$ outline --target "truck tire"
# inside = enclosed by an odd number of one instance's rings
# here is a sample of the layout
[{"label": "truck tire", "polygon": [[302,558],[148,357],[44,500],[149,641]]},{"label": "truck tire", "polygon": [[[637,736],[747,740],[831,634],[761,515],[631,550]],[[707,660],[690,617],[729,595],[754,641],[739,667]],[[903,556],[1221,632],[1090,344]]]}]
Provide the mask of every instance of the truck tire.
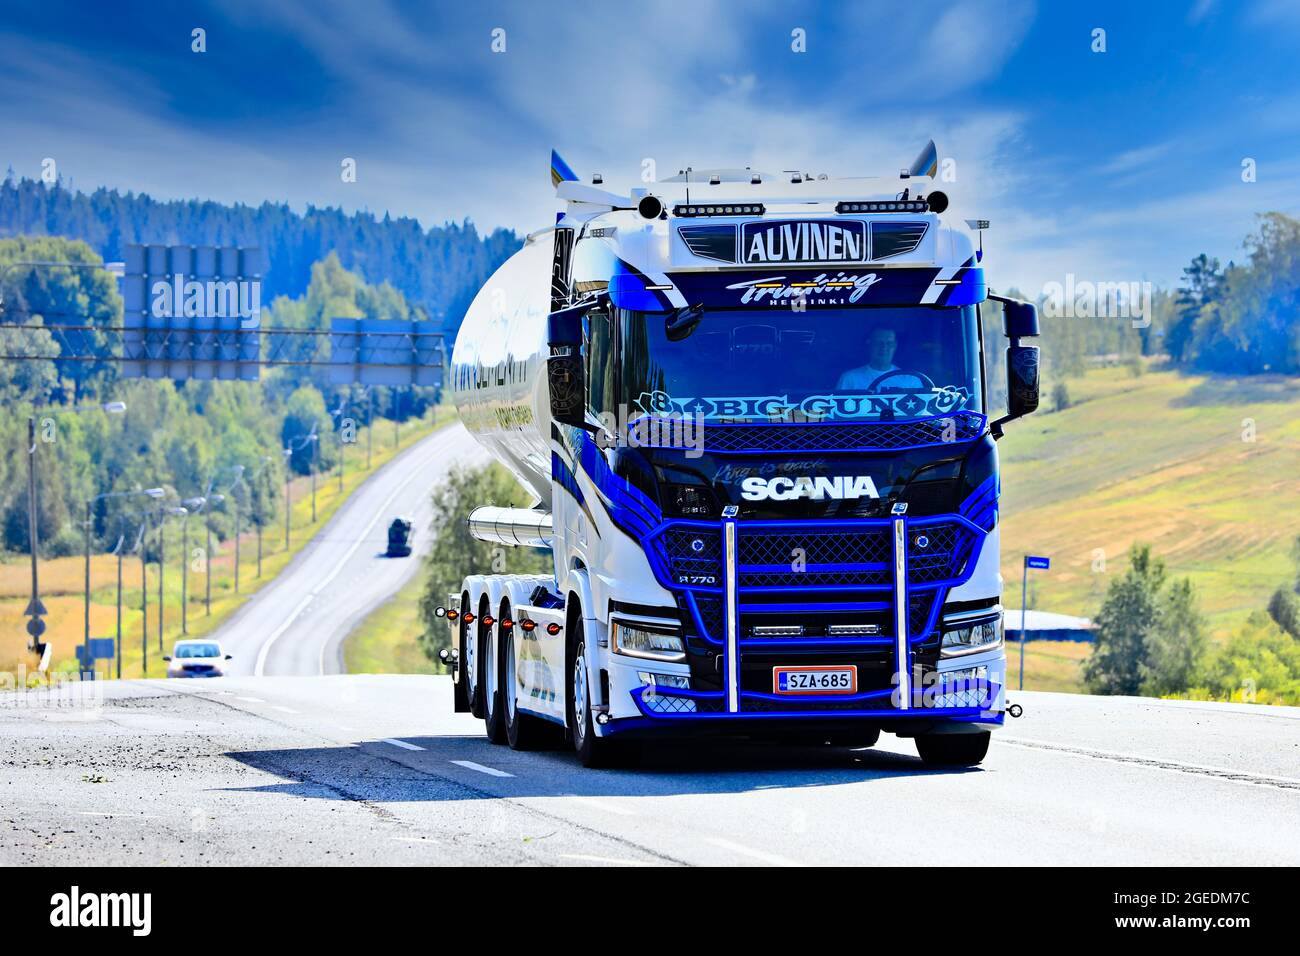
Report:
[{"label": "truck tire", "polygon": [[[480,719],[484,717],[481,695],[482,686],[477,631],[471,633],[470,626],[461,615],[458,620],[458,632],[462,682],[464,683],[470,712],[473,717]],[[471,597],[469,592],[462,592],[460,606],[463,610],[471,608]]]},{"label": "truck tire", "polygon": [[985,758],[992,735],[988,730],[976,733],[948,734],[928,734],[916,736],[915,741],[919,756],[926,765],[935,766],[976,766]]},{"label": "truck tire", "polygon": [[507,738],[510,748],[517,751],[524,751],[540,749],[550,746],[557,734],[545,720],[522,712],[519,707],[519,688],[516,662],[515,629],[505,631],[503,654],[505,666],[503,689]]},{"label": "truck tire", "polygon": [[502,744],[506,742],[506,732],[501,691],[502,657],[498,644],[496,627],[487,627],[482,624],[483,617],[490,614],[490,607],[485,595],[481,604],[479,619],[479,651],[483,707],[486,736],[492,744]]},{"label": "truck tire", "polygon": [[[473,699],[472,685],[469,678],[470,670],[467,654],[468,644],[466,637],[467,625],[458,617],[456,624],[455,646],[456,654],[456,672],[454,686],[454,713],[473,712]],[[466,606],[468,602],[466,598],[462,598],[461,607]]]},{"label": "truck tire", "polygon": [[602,768],[620,765],[630,756],[629,747],[611,739],[597,737],[594,731],[594,720],[588,676],[582,618],[578,616],[572,626],[576,647],[573,670],[568,682],[569,688],[567,711],[568,727],[572,735],[574,749],[582,765],[589,768]]}]

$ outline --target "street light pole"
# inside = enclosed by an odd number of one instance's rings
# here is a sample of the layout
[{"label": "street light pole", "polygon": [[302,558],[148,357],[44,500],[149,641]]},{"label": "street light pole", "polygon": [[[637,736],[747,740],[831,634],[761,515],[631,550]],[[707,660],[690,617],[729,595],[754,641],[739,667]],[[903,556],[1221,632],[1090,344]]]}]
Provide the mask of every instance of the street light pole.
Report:
[{"label": "street light pole", "polygon": [[[260,579],[262,573],[263,529],[265,515],[265,496],[262,492],[263,480],[261,476],[273,460],[271,456],[265,455],[261,457],[259,466],[252,476],[252,480],[248,486],[249,490],[256,493],[256,507],[252,508],[256,528],[257,546],[257,569],[256,576]],[[250,506],[254,505],[254,499],[250,496]]]},{"label": "street light pole", "polygon": [[235,525],[234,529],[235,545],[234,588],[235,595],[239,595],[240,584],[239,580],[241,547],[240,542],[240,533],[241,529],[240,524],[240,503],[237,495],[231,494],[234,499],[234,511]]},{"label": "street light pole", "polygon": [[164,651],[164,635],[165,615],[164,606],[165,548],[166,509],[160,509],[158,526],[159,530],[159,565],[158,588],[158,640],[159,654],[162,655]]},{"label": "street light pole", "polygon": [[80,670],[82,680],[86,679],[85,674],[89,668],[92,680],[94,675],[93,664],[89,659],[90,647],[90,564],[92,499],[87,499],[85,509],[85,543],[84,584],[85,588],[84,599],[84,620],[83,653]]},{"label": "street light pole", "polygon": [[[234,542],[235,546],[234,561],[234,594],[239,594],[239,580],[241,547],[240,543],[241,523],[241,514],[239,494],[240,487],[244,485],[243,478],[246,466],[240,465],[234,465],[231,469],[234,474],[234,478],[226,488],[226,492],[234,503]],[[226,500],[226,495],[219,495],[215,498],[220,501]]]},{"label": "street light pole", "polygon": [[285,548],[287,552],[291,542],[291,516],[290,483],[291,473],[290,464],[292,449],[287,446],[284,450],[285,462],[285,482],[284,486],[285,506]]},{"label": "street light pole", "polygon": [[206,532],[205,553],[205,586],[206,590],[205,603],[205,616],[211,616],[211,590],[213,557],[212,552],[211,497],[209,496],[209,506],[205,510],[205,528]]},{"label": "street light pole", "polygon": [[1023,562],[1022,577],[1022,600],[1019,657],[1019,672],[1018,689],[1023,690],[1024,678],[1025,645],[1027,641],[1026,616],[1027,612],[1027,574],[1029,566],[1027,560]]},{"label": "street light pole", "polygon": [[122,569],[123,561],[122,550],[124,542],[124,536],[120,533],[116,557],[117,557],[116,626],[115,651],[116,659],[116,678],[121,680],[122,652],[122,605],[121,601],[122,589]]},{"label": "street light pole", "polygon": [[142,522],[140,544],[140,551],[142,582],[142,666],[144,676],[148,677],[148,646],[147,557],[148,513],[146,509],[141,515]]},{"label": "street light pole", "polygon": [[85,509],[84,605],[83,659],[80,674],[85,680],[86,664],[89,663],[90,679],[94,680],[94,669],[90,654],[90,560],[92,521],[92,508],[95,503],[104,499],[145,495],[151,498],[160,498],[166,492],[161,488],[153,488],[142,491],[138,490],[127,492],[109,492],[103,493],[86,500]]},{"label": "street light pole", "polygon": [[181,597],[182,609],[182,635],[188,635],[187,618],[188,603],[187,588],[189,558],[188,537],[188,513],[182,521],[182,593]]},{"label": "street light pole", "polygon": [[1050,570],[1050,557],[1026,554],[1023,559],[1022,582],[1022,601],[1019,658],[1019,689],[1023,691],[1024,681],[1025,646],[1027,640],[1027,575],[1029,569]]},{"label": "street light pole", "polygon": [[[31,570],[31,597],[25,613],[30,619],[27,626],[29,637],[29,647],[34,650],[45,629],[45,624],[41,619],[47,612],[40,599],[38,574],[39,548],[38,504],[35,468],[37,447],[36,434],[36,418],[34,413],[28,416],[28,502],[29,543]],[[88,524],[86,531],[85,614],[84,654],[89,654],[89,563],[90,529]],[[125,402],[114,401],[98,404],[100,410],[112,414],[120,414],[126,411]],[[1,271],[1,275],[18,265],[65,265],[65,263],[45,262],[12,263]],[[86,406],[74,406],[66,410],[75,412],[85,410]],[[87,502],[87,521],[91,510],[91,502]],[[88,264],[70,264],[78,268]]]},{"label": "street light pole", "polygon": [[27,611],[29,618],[28,630],[30,637],[29,645],[34,648],[44,627],[44,622],[39,619],[46,612],[39,595],[38,570],[38,554],[39,540],[35,470],[36,444],[36,419],[34,414],[29,417],[28,438],[28,501],[29,523],[29,545],[31,560],[31,598]]},{"label": "street light pole", "polygon": [[312,517],[312,522],[314,525],[317,519],[316,504],[316,473],[318,468],[319,458],[319,442],[318,437],[314,433],[311,437],[313,448],[312,452],[311,469]]}]

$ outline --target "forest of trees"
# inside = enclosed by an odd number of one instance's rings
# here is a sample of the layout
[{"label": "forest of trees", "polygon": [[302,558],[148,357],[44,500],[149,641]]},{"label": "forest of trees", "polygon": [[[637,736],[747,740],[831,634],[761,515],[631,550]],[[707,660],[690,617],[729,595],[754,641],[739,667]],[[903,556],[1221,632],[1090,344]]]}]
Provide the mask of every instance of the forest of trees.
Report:
[{"label": "forest of trees", "polygon": [[429,660],[438,661],[438,651],[448,646],[449,632],[446,621],[436,616],[435,608],[447,605],[448,596],[458,591],[466,575],[499,573],[528,574],[548,573],[554,569],[549,552],[525,548],[506,548],[477,540],[470,535],[467,520],[471,511],[482,505],[526,507],[530,499],[517,480],[499,463],[476,468],[454,467],[446,480],[433,491],[433,513],[430,526],[433,539],[432,550],[425,561],[424,580],[419,607],[422,630],[417,640]]},{"label": "forest of trees", "polygon": [[[1039,300],[1043,336],[1036,342],[1042,353],[1042,379],[1052,396],[1049,410],[1069,405],[1069,390],[1064,380],[1082,376],[1096,364],[1123,364],[1140,373],[1143,358],[1167,358],[1174,368],[1231,375],[1300,374],[1300,221],[1275,211],[1260,215],[1258,229],[1244,240],[1248,261],[1223,267],[1218,259],[1201,253],[1188,264],[1177,290],[1153,289],[1149,326],[1128,315],[1052,316]],[[1006,403],[1001,308],[991,303],[983,309],[990,406],[998,409]],[[1018,298],[1032,298],[1013,288],[1007,293]]]},{"label": "forest of trees", "polygon": [[[44,236],[0,239],[0,297],[31,329],[0,329],[0,344],[6,354],[49,355],[49,359],[0,362],[0,400],[8,414],[0,418],[0,473],[0,551],[27,551],[29,546],[25,448],[29,415],[38,421],[37,473],[41,489],[37,519],[42,553],[47,556],[76,553],[84,547],[81,518],[87,501],[107,493],[162,486],[170,503],[203,494],[210,480],[222,492],[235,481],[235,466],[244,466],[244,481],[239,490],[246,517],[266,524],[276,521],[285,466],[282,448],[295,448],[287,466],[299,475],[311,468],[311,446],[304,440],[314,428],[320,436],[317,467],[327,471],[335,462],[340,442],[331,439],[347,417],[363,423],[368,409],[359,389],[329,384],[324,369],[301,366],[264,369],[261,382],[123,380],[113,362],[60,362],[60,345],[44,327],[74,313],[105,324],[121,323],[122,301],[113,278],[102,271],[34,268],[15,265],[25,261],[98,262],[100,257],[84,242]],[[420,314],[393,285],[368,285],[331,254],[312,265],[306,287],[299,297],[278,296],[263,313],[268,328],[328,326],[327,316],[410,318]],[[93,511],[93,546],[110,549],[124,523],[118,516],[140,508],[140,499],[117,497],[98,500]],[[433,389],[403,389],[396,404],[389,388],[373,389],[376,415],[421,416],[436,397]],[[230,515],[218,511],[212,520],[220,538],[229,535]],[[126,403],[124,414],[108,414],[97,406],[109,401]],[[475,281],[462,275],[447,278],[458,290]],[[346,414],[330,414],[350,400]]]},{"label": "forest of trees", "polygon": [[1258,230],[1246,238],[1247,262],[1222,267],[1218,259],[1201,254],[1184,269],[1184,279],[1162,329],[1164,349],[1176,364],[1197,370],[1233,374],[1300,373],[1300,220],[1275,212],[1260,215]]},{"label": "forest of trees", "polygon": [[198,199],[157,201],[147,195],[100,188],[89,194],[24,178],[16,180],[11,170],[0,186],[0,236],[61,236],[82,240],[106,261],[122,260],[124,246],[132,243],[237,246],[257,246],[266,250],[268,266],[262,289],[264,302],[278,296],[301,297],[308,288],[314,264],[331,254],[369,284],[389,283],[410,302],[423,308],[432,319],[455,325],[484,281],[522,242],[512,231],[497,229],[482,238],[470,221],[424,229],[415,219],[359,212],[346,215],[341,209],[308,207],[304,214],[292,211],[287,204],[227,205]]},{"label": "forest of trees", "polygon": [[1300,702],[1300,541],[1296,540],[1292,551],[1296,566],[1295,586],[1277,589],[1266,609],[1256,610],[1226,642],[1215,644],[1208,640],[1206,624],[1197,607],[1194,592],[1189,579],[1170,580],[1163,562],[1144,544],[1131,547],[1126,574],[1112,580],[1094,622],[1097,644],[1084,666],[1084,682],[1091,693],[1181,697],[1293,705]]}]

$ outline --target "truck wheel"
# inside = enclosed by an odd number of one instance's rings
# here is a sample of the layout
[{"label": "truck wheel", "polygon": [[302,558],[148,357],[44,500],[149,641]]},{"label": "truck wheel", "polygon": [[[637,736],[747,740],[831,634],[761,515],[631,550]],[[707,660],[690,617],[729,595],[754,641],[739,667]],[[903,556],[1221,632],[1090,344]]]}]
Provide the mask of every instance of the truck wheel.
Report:
[{"label": "truck wheel", "polygon": [[[502,671],[502,662],[497,640],[495,627],[486,627],[479,623],[480,673],[482,680],[482,696],[486,736],[492,744],[506,743],[506,733],[500,687],[500,678]],[[479,617],[480,623],[483,615],[489,613],[486,598],[483,603],[483,610]]]},{"label": "truck wheel", "polygon": [[504,665],[503,691],[507,737],[511,749],[521,751],[540,749],[549,745],[554,735],[546,721],[523,712],[518,708],[519,688],[516,659],[515,631],[507,630],[504,642]]},{"label": "truck wheel", "polygon": [[[469,643],[466,639],[467,625],[458,617],[455,640],[457,671],[454,686],[454,709],[456,713],[472,712],[474,708],[471,660],[468,655]],[[461,606],[467,606],[469,600],[462,598]]]},{"label": "truck wheel", "polygon": [[568,710],[568,725],[572,733],[574,749],[583,766],[591,768],[603,768],[617,765],[625,754],[625,750],[616,741],[597,737],[594,731],[594,721],[589,684],[582,620],[579,616],[576,623],[574,636],[577,642],[573,671],[571,677]]},{"label": "truck wheel", "polygon": [[928,734],[916,736],[915,740],[919,756],[926,765],[937,766],[973,766],[979,764],[986,755],[992,734],[987,731],[975,733],[949,734]]},{"label": "truck wheel", "polygon": [[[460,617],[458,631],[461,644],[463,667],[462,673],[465,680],[470,712],[473,717],[480,719],[484,717],[481,689],[482,685],[480,660],[481,656],[477,630],[471,633],[470,626]],[[461,602],[461,609],[471,608],[471,598],[468,592],[463,592]]]}]

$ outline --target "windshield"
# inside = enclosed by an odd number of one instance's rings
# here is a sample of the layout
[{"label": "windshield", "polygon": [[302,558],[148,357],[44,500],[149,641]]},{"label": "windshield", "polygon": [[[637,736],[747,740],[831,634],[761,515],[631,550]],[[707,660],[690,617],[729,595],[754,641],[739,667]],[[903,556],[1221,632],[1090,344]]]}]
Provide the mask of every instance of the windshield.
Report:
[{"label": "windshield", "polygon": [[[690,313],[647,313],[622,311],[619,316],[621,396],[632,416],[683,414],[723,421],[907,420],[934,417],[960,410],[983,411],[976,307],[910,306],[819,310],[721,310]],[[593,403],[612,407],[613,376],[594,376]]]},{"label": "windshield", "polygon": [[220,651],[218,645],[214,643],[176,645],[174,656],[179,659],[196,658],[207,658],[220,656]]}]

